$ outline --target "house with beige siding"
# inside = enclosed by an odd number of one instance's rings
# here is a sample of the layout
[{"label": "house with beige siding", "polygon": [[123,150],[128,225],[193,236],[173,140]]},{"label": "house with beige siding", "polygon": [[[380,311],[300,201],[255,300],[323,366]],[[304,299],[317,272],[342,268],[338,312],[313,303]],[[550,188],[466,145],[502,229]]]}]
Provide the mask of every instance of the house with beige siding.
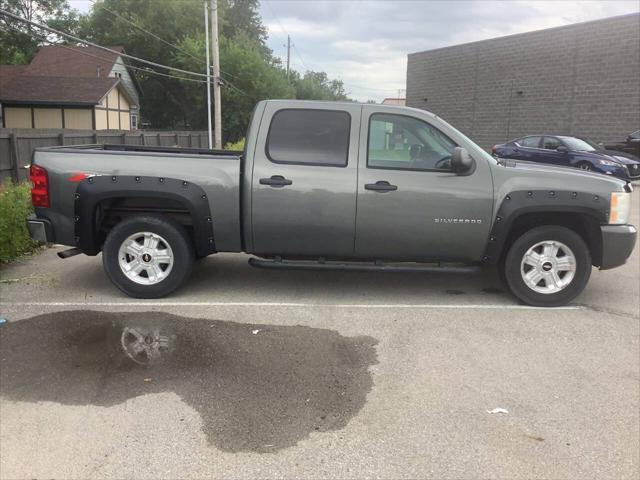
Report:
[{"label": "house with beige siding", "polygon": [[[29,65],[0,65],[0,85],[1,125],[5,128],[46,128],[135,130],[138,126],[140,115],[139,105],[140,89],[134,76],[130,74],[121,56],[91,47],[43,46]],[[122,47],[110,47],[122,53]]]}]

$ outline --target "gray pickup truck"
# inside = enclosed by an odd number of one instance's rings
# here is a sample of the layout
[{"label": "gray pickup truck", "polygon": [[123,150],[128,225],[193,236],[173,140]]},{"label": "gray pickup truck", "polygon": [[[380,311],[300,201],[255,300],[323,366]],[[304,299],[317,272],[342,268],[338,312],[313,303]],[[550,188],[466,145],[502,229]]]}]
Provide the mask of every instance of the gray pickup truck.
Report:
[{"label": "gray pickup truck", "polygon": [[526,304],[545,306],[565,305],[583,290],[594,266],[607,269],[624,264],[634,247],[637,231],[629,223],[631,184],[593,173],[495,159],[442,119],[425,111],[403,107],[331,102],[272,100],[258,103],[247,134],[245,152],[116,145],[67,146],[36,149],[31,167],[35,213],[27,222],[34,239],[74,246],[60,256],[103,254],[103,265],[111,281],[130,297],[155,298],[170,294],[186,280],[196,259],[220,252],[245,252],[254,255],[249,261],[254,266],[272,268],[391,270],[465,270],[483,265],[498,265],[511,291]]}]

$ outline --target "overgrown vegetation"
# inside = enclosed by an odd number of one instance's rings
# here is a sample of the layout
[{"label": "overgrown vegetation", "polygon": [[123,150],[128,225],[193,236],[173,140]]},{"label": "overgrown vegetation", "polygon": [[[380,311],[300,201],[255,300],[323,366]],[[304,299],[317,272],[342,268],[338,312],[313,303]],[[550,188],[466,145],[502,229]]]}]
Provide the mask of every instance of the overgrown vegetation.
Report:
[{"label": "overgrown vegetation", "polygon": [[[95,0],[89,13],[83,15],[72,9],[67,0],[0,0],[0,7],[23,17],[32,19],[105,46],[123,46],[129,54],[152,61],[202,73],[205,63],[204,13],[202,0]],[[222,106],[223,143],[235,142],[244,137],[254,105],[260,100],[278,98],[329,100],[347,100],[342,81],[328,78],[327,73],[310,71],[302,73],[292,70],[288,78],[281,62],[266,45],[267,31],[260,17],[258,0],[218,0],[218,13],[220,32],[220,61],[223,81]],[[143,118],[153,129],[204,129],[207,123],[206,106],[206,90],[203,84],[155,75],[138,70],[135,74],[142,88],[141,109]],[[0,30],[0,63],[28,63],[43,42],[35,40],[30,33],[43,34],[40,30],[27,27],[20,22],[6,18],[0,23],[22,31]],[[143,31],[159,35],[166,44]],[[49,35],[50,40],[61,41],[56,35]],[[133,66],[142,67],[138,62],[130,61]],[[142,28],[132,27],[132,22]]]},{"label": "overgrown vegetation", "polygon": [[5,182],[0,188],[0,262],[4,263],[13,260],[23,254],[32,252],[37,248],[39,244],[30,238],[26,225],[26,220],[29,214],[33,211],[31,203],[30,185],[27,183],[14,184],[10,182]]},{"label": "overgrown vegetation", "polygon": [[225,143],[224,149],[226,150],[239,151],[243,151],[245,146],[245,138],[242,138],[236,142],[230,142],[226,144]]}]

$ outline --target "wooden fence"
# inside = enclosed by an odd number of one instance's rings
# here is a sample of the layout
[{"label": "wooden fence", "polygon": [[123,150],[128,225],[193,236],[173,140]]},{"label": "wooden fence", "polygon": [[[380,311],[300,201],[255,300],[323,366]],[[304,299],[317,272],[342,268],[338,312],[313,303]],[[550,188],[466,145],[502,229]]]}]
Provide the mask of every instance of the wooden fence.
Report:
[{"label": "wooden fence", "polygon": [[123,144],[161,146],[173,146],[203,148],[207,148],[207,131],[158,131],[80,130],[56,129],[0,129],[0,183],[6,178],[10,178],[15,181],[20,181],[28,178],[28,172],[25,166],[30,164],[34,149],[39,147],[69,145],[92,144]]}]

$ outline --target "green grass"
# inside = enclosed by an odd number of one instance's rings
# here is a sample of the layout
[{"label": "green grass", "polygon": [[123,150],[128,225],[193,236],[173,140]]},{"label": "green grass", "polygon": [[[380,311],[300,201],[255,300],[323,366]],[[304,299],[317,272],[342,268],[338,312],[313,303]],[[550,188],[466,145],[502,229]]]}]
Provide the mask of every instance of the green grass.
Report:
[{"label": "green grass", "polygon": [[11,261],[24,254],[33,252],[39,244],[31,239],[26,224],[26,219],[33,211],[31,203],[30,184],[26,182],[18,184],[14,184],[10,182],[5,182],[0,188],[0,262],[5,263]]}]

